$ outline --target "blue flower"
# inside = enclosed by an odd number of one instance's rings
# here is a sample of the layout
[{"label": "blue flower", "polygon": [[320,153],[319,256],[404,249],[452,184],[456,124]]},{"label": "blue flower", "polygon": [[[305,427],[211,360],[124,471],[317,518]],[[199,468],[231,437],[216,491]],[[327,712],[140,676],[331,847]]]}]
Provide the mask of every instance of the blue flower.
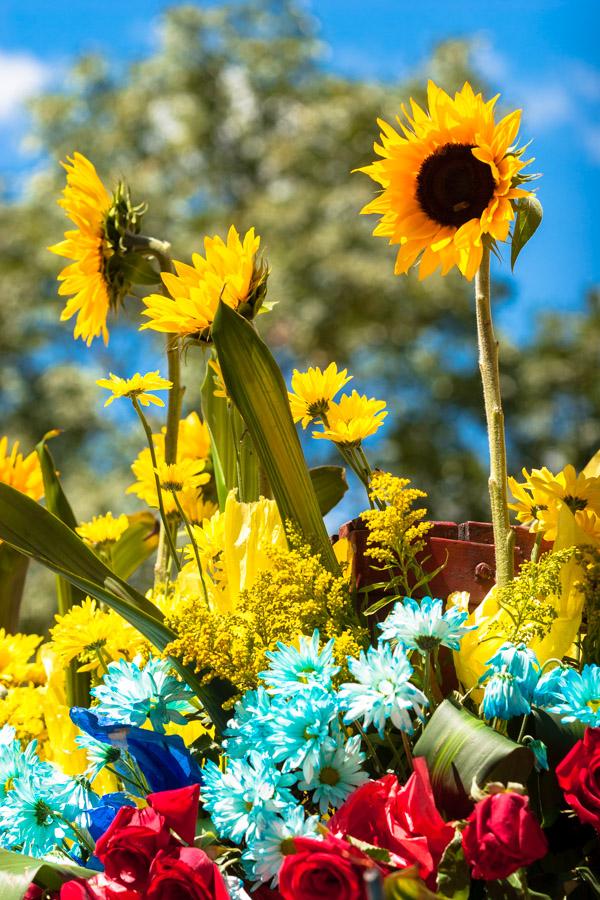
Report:
[{"label": "blue flower", "polygon": [[484,717],[488,719],[496,718],[504,720],[508,720],[516,716],[528,714],[531,710],[530,704],[522,694],[520,681],[512,674],[504,669],[493,674],[486,684],[482,708]]},{"label": "blue flower", "polygon": [[105,742],[97,740],[89,735],[84,733],[75,737],[75,744],[79,747],[86,750],[88,762],[88,766],[86,770],[86,774],[90,781],[94,781],[98,774],[107,766],[113,766],[120,761],[122,754],[121,750]]},{"label": "blue flower", "polygon": [[287,703],[280,706],[271,727],[270,743],[274,762],[284,762],[286,771],[301,769],[305,780],[312,779],[322,751],[334,750],[338,743],[332,732],[332,728],[340,730],[337,719],[338,708],[335,696],[314,688],[305,696],[297,694]]},{"label": "blue flower", "polygon": [[392,650],[389,644],[380,643],[377,648],[370,647],[366,654],[362,650],[358,659],[348,659],[349,668],[357,683],[343,683],[338,692],[340,707],[347,710],[343,721],[348,724],[362,718],[365,730],[372,722],[383,738],[385,724],[388,718],[397,729],[412,734],[414,730],[409,711],[413,711],[418,717],[424,719],[422,707],[429,705],[426,696],[409,681],[413,669],[405,655],[403,646],[399,644]]},{"label": "blue flower", "polygon": [[361,736],[355,736],[333,750],[322,750],[313,777],[310,781],[301,781],[297,784],[300,790],[312,792],[312,802],[319,805],[321,813],[326,814],[330,807],[338,808],[351,793],[359,786],[369,780],[369,774],[362,769],[366,754],[361,750]]},{"label": "blue flower", "polygon": [[242,855],[242,861],[245,869],[251,879],[263,882],[271,881],[271,887],[275,888],[278,882],[278,875],[285,856],[285,849],[294,837],[308,837],[319,840],[323,837],[317,830],[319,818],[315,815],[306,818],[304,807],[299,805],[286,809],[284,818],[276,816],[270,820],[264,830],[258,832],[250,842],[248,848]]},{"label": "blue flower", "polygon": [[528,734],[523,739],[523,744],[528,747],[533,752],[535,759],[535,769],[537,772],[548,771],[549,767],[547,753],[547,747],[543,741],[531,738]]},{"label": "blue flower", "polygon": [[228,721],[224,734],[226,739],[222,744],[230,758],[242,758],[250,751],[255,750],[260,753],[267,753],[269,749],[269,739],[271,735],[271,726],[278,707],[274,708],[270,697],[264,687],[260,686],[255,690],[249,691],[234,706],[235,716]]},{"label": "blue flower", "polygon": [[382,631],[382,639],[403,644],[406,649],[416,650],[425,655],[441,645],[458,650],[463,635],[477,627],[463,625],[469,615],[466,611],[453,607],[443,612],[443,600],[425,597],[419,602],[406,596],[403,601],[396,603],[393,609],[384,622],[378,626]]},{"label": "blue flower", "polygon": [[307,687],[320,687],[326,690],[330,690],[332,677],[339,671],[339,666],[333,665],[333,638],[328,642],[319,653],[319,631],[315,630],[311,638],[300,636],[298,648],[277,642],[278,651],[268,651],[265,656],[270,660],[269,668],[258,675],[267,685],[271,694],[288,698],[299,692],[305,691]]},{"label": "blue flower", "polygon": [[125,806],[135,807],[135,803],[122,792],[117,792],[104,795],[96,806],[91,808],[86,811],[88,815],[88,831],[95,842],[108,829],[119,809]]},{"label": "blue flower", "polygon": [[486,663],[489,668],[479,681],[483,681],[489,675],[504,671],[513,676],[519,686],[522,695],[529,704],[532,702],[534,691],[538,681],[541,667],[535,653],[523,643],[516,645],[506,641],[499,649]]},{"label": "blue flower", "polygon": [[41,761],[37,755],[37,741],[32,741],[23,751],[19,741],[15,739],[14,729],[5,725],[0,732],[0,803],[2,803],[7,794],[12,788],[16,780],[23,775],[34,774],[38,779],[51,778],[53,774],[53,768],[47,763]]},{"label": "blue flower", "polygon": [[110,721],[137,726],[141,726],[149,719],[154,730],[164,734],[164,725],[170,722],[187,724],[183,713],[191,713],[195,711],[189,700],[192,695],[191,689],[170,674],[171,667],[167,661],[151,657],[143,669],[134,663],[123,660],[110,663],[103,679],[103,684],[91,689],[91,693],[99,700],[99,705],[95,710],[101,721]]},{"label": "blue flower", "polygon": [[70,712],[72,721],[82,730],[96,739],[128,752],[134,758],[147,781],[150,791],[155,792],[174,789],[202,782],[202,773],[197,763],[185,746],[182,738],[178,735],[166,735],[135,727],[122,725],[118,723],[100,723],[94,711],[83,708],[73,707]]},{"label": "blue flower", "polygon": [[88,809],[95,806],[100,800],[99,796],[92,790],[90,783],[84,776],[69,777],[61,774],[53,781],[53,796],[54,802],[61,810],[63,816],[70,822],[87,827],[89,820],[87,813]]},{"label": "blue flower", "polygon": [[600,667],[596,665],[585,665],[581,673],[573,669],[568,669],[563,673],[562,694],[561,700],[548,707],[548,711],[560,714],[564,723],[579,721],[586,725],[594,727],[600,727]]},{"label": "blue flower", "polygon": [[561,702],[563,698],[563,688],[565,680],[568,676],[567,674],[571,667],[559,665],[548,671],[544,672],[539,679],[534,692],[533,699],[533,705],[544,708]]},{"label": "blue flower", "polygon": [[8,848],[19,848],[23,853],[38,857],[43,857],[59,846],[65,838],[76,841],[75,834],[63,817],[63,807],[56,801],[55,788],[51,781],[45,782],[32,775],[24,775],[17,779],[0,807],[0,828],[2,845]]},{"label": "blue flower", "polygon": [[268,757],[255,753],[249,753],[247,760],[230,760],[224,773],[212,761],[208,761],[203,770],[203,783],[201,789],[201,798],[220,836],[239,844],[244,840],[251,840],[258,831],[265,828],[274,817],[296,803],[290,789],[296,780],[296,774],[282,773]]}]

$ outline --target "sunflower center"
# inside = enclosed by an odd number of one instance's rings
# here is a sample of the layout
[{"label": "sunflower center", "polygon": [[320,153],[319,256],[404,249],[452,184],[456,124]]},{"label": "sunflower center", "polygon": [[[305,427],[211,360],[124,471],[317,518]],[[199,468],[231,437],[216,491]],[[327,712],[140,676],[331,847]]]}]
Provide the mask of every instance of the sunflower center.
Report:
[{"label": "sunflower center", "polygon": [[431,219],[443,226],[459,227],[471,219],[480,217],[494,194],[495,185],[490,166],[475,158],[471,152],[473,145],[449,143],[439,148],[423,161],[417,177],[417,185],[416,198],[423,212]]},{"label": "sunflower center", "polygon": [[581,511],[586,509],[587,505],[587,499],[570,495],[567,495],[563,498],[565,503],[574,514],[577,511]]}]

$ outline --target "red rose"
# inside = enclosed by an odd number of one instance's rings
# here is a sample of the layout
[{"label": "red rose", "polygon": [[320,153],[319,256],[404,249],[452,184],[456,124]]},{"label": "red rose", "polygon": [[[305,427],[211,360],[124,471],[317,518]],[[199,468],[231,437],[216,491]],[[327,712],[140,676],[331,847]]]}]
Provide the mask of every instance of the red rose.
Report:
[{"label": "red rose", "polygon": [[31,883],[23,897],[23,900],[46,900],[50,900],[50,898],[58,898],[59,895],[54,891],[45,890],[33,883]]},{"label": "red rose", "polygon": [[158,852],[178,845],[170,832],[164,817],[150,807],[139,809],[128,807],[122,807],[107,830],[97,841],[95,853],[104,866],[107,877],[134,891],[143,891],[146,885],[150,866]]},{"label": "red rose", "polygon": [[197,819],[199,799],[199,783],[177,789],[151,794],[147,797],[148,804],[155,810],[164,817],[168,826],[172,830],[188,844],[193,844]]},{"label": "red rose", "polygon": [[371,867],[375,864],[364,854],[346,842],[329,835],[324,841],[301,837],[293,838],[295,852],[286,856],[279,872],[279,891],[284,900],[355,900],[363,900],[366,896],[363,881],[363,873],[366,867]]},{"label": "red rose", "polygon": [[229,900],[229,895],[220,871],[204,851],[193,847],[179,847],[169,852],[159,852],[151,867],[149,885],[144,896],[145,900],[198,900]]},{"label": "red rose", "polygon": [[103,872],[88,880],[78,878],[65,883],[61,886],[60,900],[142,900],[142,895],[135,890],[131,890],[107,878]]},{"label": "red rose", "polygon": [[421,879],[426,879],[435,871],[445,848],[454,835],[454,829],[444,822],[436,808],[425,759],[417,756],[414,760],[414,771],[404,786],[400,785],[395,775],[387,775],[376,781],[367,782],[352,793],[328,823],[330,830],[336,834],[349,835],[366,842],[387,849],[396,855],[404,866],[417,865]]},{"label": "red rose", "polygon": [[465,857],[472,868],[473,877],[489,881],[507,877],[520,868],[527,866],[546,855],[549,846],[537,820],[529,809],[528,797],[509,791],[489,795],[477,803],[462,834],[462,843]]},{"label": "red rose", "polygon": [[587,727],[582,740],[578,741],[556,768],[557,779],[567,801],[582,822],[591,825],[600,833],[600,728]]}]

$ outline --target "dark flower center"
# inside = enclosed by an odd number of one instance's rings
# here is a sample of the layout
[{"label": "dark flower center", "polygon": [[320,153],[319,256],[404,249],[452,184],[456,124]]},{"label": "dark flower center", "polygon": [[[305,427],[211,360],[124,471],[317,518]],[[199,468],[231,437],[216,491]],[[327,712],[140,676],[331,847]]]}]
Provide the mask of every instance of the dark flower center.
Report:
[{"label": "dark flower center", "polygon": [[459,227],[471,219],[480,217],[494,194],[495,184],[490,166],[475,158],[471,152],[473,145],[449,143],[439,148],[424,160],[418,173],[416,197],[423,212],[431,219],[443,226]]},{"label": "dark flower center", "polygon": [[571,495],[566,495],[564,498],[564,502],[573,513],[580,511],[585,510],[588,504],[585,498],[576,497]]}]

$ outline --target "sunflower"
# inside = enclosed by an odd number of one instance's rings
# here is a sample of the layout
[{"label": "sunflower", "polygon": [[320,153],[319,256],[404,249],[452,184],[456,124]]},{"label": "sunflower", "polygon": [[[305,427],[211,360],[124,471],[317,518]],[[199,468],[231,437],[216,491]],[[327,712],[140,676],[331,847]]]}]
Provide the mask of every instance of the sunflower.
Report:
[{"label": "sunflower", "polygon": [[192,256],[193,266],[174,260],[175,273],[163,272],[161,277],[170,296],[152,294],[142,300],[147,308],[141,313],[149,318],[139,330],[151,329],[199,340],[207,340],[220,300],[251,319],[258,311],[264,297],[268,272],[265,264],[257,266],[256,257],[260,244],[260,239],[251,227],[242,241],[233,224],[229,230],[226,243],[218,236],[204,238],[205,257],[195,252]]},{"label": "sunflower", "polygon": [[77,227],[64,233],[65,240],[48,248],[52,252],[73,261],[58,274],[60,296],[70,296],[60,318],[64,322],[77,314],[73,337],[83,339],[89,347],[95,337],[103,336],[104,344],[108,343],[107,315],[110,309],[116,309],[130,289],[130,282],[120,266],[121,240],[126,231],[137,233],[144,206],[132,207],[128,188],[120,182],[112,195],[107,191],[99,177],[93,164],[80,153],[76,152],[62,164],[67,173],[67,184],[58,203]]},{"label": "sunflower", "polygon": [[338,371],[336,362],[332,362],[324,371],[317,367],[311,367],[305,372],[293,371],[291,382],[292,392],[288,392],[291,410],[294,422],[301,422],[304,429],[314,420],[327,414],[331,402],[344,385],[348,383],[352,377],[347,375],[347,369]]},{"label": "sunflower", "polygon": [[338,402],[331,401],[327,415],[327,421],[322,432],[316,431],[312,433],[315,438],[330,440],[334,443],[346,446],[357,446],[366,438],[372,435],[378,430],[387,414],[385,401],[381,401],[359,394],[354,390],[351,395],[343,394]]},{"label": "sunflower", "polygon": [[19,441],[14,443],[9,454],[8,449],[8,438],[5,436],[0,439],[0,482],[8,485],[37,501],[41,499],[44,493],[42,473],[37,453],[33,451],[26,456],[19,452]]},{"label": "sunflower", "polygon": [[408,127],[397,119],[402,135],[382,119],[377,121],[381,129],[381,144],[374,144],[375,152],[382,158],[361,169],[383,187],[382,193],[363,208],[362,212],[382,215],[373,234],[388,238],[390,244],[400,244],[394,272],[403,275],[420,257],[419,278],[423,279],[439,268],[444,276],[455,264],[468,280],[473,278],[481,263],[483,241],[506,241],[515,214],[512,201],[531,195],[519,185],[530,178],[519,173],[532,160],[522,161],[523,149],[517,150],[514,144],[520,124],[521,110],[515,110],[495,124],[494,109],[498,96],[486,102],[468,83],[452,98],[430,80],[428,84],[428,111],[424,110],[411,98],[411,114],[402,106]]}]

